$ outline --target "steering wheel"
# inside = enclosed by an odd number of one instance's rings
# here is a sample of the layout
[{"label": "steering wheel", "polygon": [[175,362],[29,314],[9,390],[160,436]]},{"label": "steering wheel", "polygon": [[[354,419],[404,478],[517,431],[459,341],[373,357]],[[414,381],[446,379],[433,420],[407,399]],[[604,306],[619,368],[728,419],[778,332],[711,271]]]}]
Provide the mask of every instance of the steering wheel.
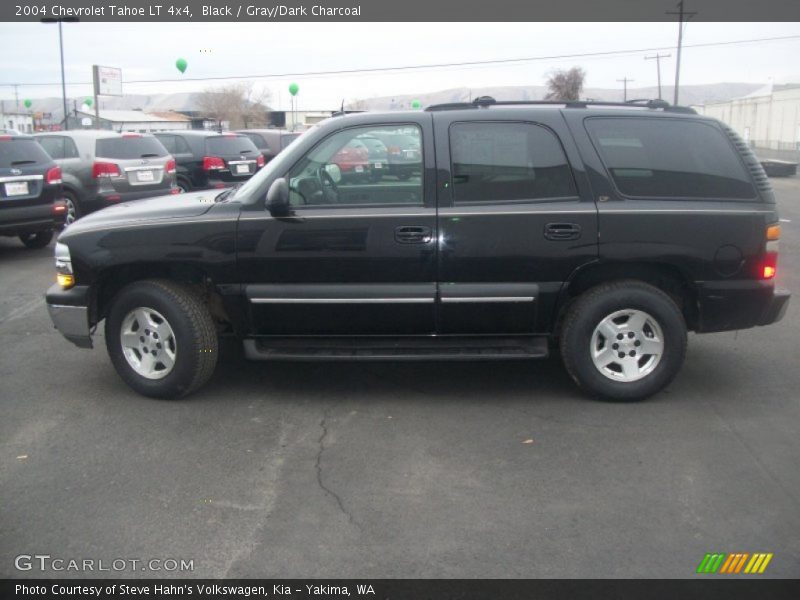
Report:
[{"label": "steering wheel", "polygon": [[338,187],[331,175],[325,168],[323,165],[318,170],[318,178],[319,178],[323,193],[327,201],[332,202],[336,202],[338,195]]}]

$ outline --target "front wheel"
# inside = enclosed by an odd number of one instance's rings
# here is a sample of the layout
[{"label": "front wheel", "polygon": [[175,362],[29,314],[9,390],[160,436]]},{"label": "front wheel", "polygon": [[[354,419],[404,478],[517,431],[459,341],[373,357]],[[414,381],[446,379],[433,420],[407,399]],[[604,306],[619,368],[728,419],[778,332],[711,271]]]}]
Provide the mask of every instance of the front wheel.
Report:
[{"label": "front wheel", "polygon": [[645,398],[661,390],[675,377],[684,360],[687,342],[686,324],[679,308],[672,299],[660,289],[640,281],[620,281],[600,285],[584,293],[570,307],[565,318],[560,339],[562,358],[567,371],[580,387],[593,395],[608,399],[632,401]]},{"label": "front wheel", "polygon": [[129,284],[115,298],[105,323],[105,336],[108,353],[117,372],[132,389],[146,396],[160,398],[177,398],[187,395],[202,386],[212,376],[218,355],[218,341],[214,322],[206,306],[198,295],[186,286],[165,280],[147,280]]}]

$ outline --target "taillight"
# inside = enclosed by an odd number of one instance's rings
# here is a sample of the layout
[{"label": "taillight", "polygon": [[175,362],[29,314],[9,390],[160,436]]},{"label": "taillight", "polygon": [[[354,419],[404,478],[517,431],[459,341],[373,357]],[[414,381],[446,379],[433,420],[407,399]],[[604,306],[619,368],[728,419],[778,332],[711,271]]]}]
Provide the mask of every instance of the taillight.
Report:
[{"label": "taillight", "polygon": [[166,163],[165,167],[166,171],[168,174],[172,174],[176,173],[176,161],[173,159],[169,159]]},{"label": "taillight", "polygon": [[781,228],[779,224],[772,224],[767,227],[766,234],[766,240],[765,253],[761,271],[761,275],[762,279],[773,279],[776,275],[778,255],[779,243]]},{"label": "taillight", "polygon": [[390,146],[388,149],[389,154],[394,155],[400,155],[401,151],[400,147],[396,146]]},{"label": "taillight", "polygon": [[62,173],[60,167],[53,167],[47,171],[45,179],[46,183],[50,185],[62,183]]},{"label": "taillight", "polygon": [[11,135],[0,135],[0,141],[9,141],[12,139]]},{"label": "taillight", "polygon": [[265,164],[265,160],[263,155],[259,155],[257,158],[257,167],[260,168],[264,166]]},{"label": "taillight", "polygon": [[115,163],[99,162],[94,162],[92,169],[92,177],[95,178],[118,177],[121,175],[119,167]]},{"label": "taillight", "polygon": [[205,156],[203,159],[203,169],[207,171],[216,170],[220,170],[225,168],[225,164],[223,159],[219,157],[209,156]]}]

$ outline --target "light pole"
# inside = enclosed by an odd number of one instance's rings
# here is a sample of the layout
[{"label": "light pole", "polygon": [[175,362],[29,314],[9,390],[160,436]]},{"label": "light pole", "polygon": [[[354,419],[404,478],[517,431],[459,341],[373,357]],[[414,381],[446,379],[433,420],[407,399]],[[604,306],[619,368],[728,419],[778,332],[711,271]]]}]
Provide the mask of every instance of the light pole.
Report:
[{"label": "light pole", "polygon": [[661,73],[660,70],[660,60],[663,58],[670,57],[672,54],[657,54],[653,56],[645,56],[645,60],[656,60],[657,70],[658,92],[658,98],[662,99]]},{"label": "light pole", "polygon": [[41,23],[57,23],[59,35],[60,57],[61,79],[64,126],[65,130],[68,130],[68,123],[67,102],[65,80],[64,53],[63,46],[62,22],[77,22],[80,20],[76,17],[66,17],[62,18],[45,18],[41,19]]}]

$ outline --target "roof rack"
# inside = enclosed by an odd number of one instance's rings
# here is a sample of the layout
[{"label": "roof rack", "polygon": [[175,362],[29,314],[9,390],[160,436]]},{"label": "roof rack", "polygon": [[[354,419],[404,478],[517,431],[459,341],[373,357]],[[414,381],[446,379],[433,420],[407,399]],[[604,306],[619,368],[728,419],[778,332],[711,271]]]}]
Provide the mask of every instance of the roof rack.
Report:
[{"label": "roof rack", "polygon": [[528,101],[498,101],[489,96],[481,96],[476,98],[471,102],[447,103],[433,105],[426,107],[425,111],[440,111],[466,109],[488,108],[494,106],[558,105],[567,108],[586,108],[595,106],[604,107],[638,107],[652,109],[660,109],[671,112],[690,114],[697,114],[695,110],[689,107],[671,105],[663,99],[635,99],[624,102],[596,101],[585,100],[567,101],[548,100]]}]

